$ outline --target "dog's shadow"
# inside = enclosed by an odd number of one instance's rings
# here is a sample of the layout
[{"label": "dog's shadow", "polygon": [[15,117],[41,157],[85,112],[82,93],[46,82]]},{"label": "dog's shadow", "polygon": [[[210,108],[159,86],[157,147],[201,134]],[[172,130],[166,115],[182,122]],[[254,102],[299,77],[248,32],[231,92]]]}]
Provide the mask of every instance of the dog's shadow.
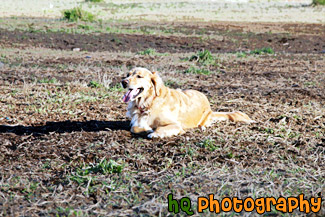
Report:
[{"label": "dog's shadow", "polygon": [[69,133],[77,131],[95,132],[102,131],[106,131],[113,130],[111,131],[122,130],[130,130],[130,121],[101,121],[91,120],[86,122],[78,121],[70,121],[52,122],[48,122],[44,125],[36,126],[26,126],[20,125],[14,126],[4,125],[0,125],[0,133],[13,133],[17,135],[29,135],[31,134],[36,136],[41,135],[52,133],[52,132],[57,133]]}]

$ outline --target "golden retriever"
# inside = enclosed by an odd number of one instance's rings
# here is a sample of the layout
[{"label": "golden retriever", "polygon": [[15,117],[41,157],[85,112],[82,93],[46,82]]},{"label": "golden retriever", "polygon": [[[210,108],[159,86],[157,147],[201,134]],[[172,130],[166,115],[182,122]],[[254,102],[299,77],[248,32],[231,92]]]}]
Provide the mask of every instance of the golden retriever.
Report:
[{"label": "golden retriever", "polygon": [[252,123],[253,121],[245,114],[239,111],[233,112],[213,112],[210,107],[210,103],[205,95],[195,90],[177,90],[166,87],[163,82],[158,73],[150,71],[144,68],[133,68],[121,82],[123,87],[129,89],[123,97],[123,101],[128,104],[127,115],[131,120],[131,133],[147,133],[149,138],[158,138],[168,137],[184,133],[186,129],[191,128],[198,127],[203,130],[216,121],[229,120],[239,122]]}]

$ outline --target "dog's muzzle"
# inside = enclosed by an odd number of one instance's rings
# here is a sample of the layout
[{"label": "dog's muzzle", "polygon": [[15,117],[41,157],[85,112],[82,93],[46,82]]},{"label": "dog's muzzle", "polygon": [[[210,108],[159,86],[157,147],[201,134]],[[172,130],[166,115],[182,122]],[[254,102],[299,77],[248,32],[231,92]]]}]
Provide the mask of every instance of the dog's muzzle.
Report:
[{"label": "dog's muzzle", "polygon": [[127,88],[128,82],[129,84],[128,80],[125,79],[121,81],[123,88]]}]

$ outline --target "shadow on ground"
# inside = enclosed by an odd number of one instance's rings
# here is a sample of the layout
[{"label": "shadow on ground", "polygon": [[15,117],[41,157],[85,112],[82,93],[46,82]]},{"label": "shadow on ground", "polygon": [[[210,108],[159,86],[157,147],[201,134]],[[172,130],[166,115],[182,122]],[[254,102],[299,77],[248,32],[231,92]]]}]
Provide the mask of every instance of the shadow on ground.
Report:
[{"label": "shadow on ground", "polygon": [[52,122],[48,122],[44,125],[38,126],[26,126],[20,125],[16,126],[0,125],[0,133],[13,133],[17,135],[27,135],[31,134],[35,136],[36,135],[48,134],[52,132],[61,133],[80,131],[95,132],[99,131],[112,130],[130,130],[130,121],[101,121],[91,120],[83,122],[77,121],[72,121]]}]

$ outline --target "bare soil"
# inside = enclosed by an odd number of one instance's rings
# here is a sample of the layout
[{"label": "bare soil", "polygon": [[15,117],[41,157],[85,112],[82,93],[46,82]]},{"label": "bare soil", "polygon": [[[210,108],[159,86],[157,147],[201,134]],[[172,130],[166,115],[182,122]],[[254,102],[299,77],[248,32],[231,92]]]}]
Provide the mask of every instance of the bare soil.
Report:
[{"label": "bare soil", "polygon": [[[167,195],[172,192],[177,199],[186,196],[192,198],[192,209],[198,197],[214,193],[218,199],[229,197],[296,196],[303,192],[306,198],[324,195],[325,94],[325,30],[322,24],[282,24],[226,23],[193,25],[188,23],[170,23],[168,28],[173,30],[169,35],[129,34],[82,34],[52,33],[0,30],[1,63],[0,72],[0,213],[4,216],[98,216],[171,216],[167,209]],[[124,91],[119,88],[119,82],[130,67],[141,66],[159,71],[167,85],[173,88],[196,89],[207,95],[215,111],[241,110],[258,122],[250,125],[227,122],[218,123],[203,132],[193,129],[182,135],[164,139],[151,140],[129,133],[129,120],[125,117],[126,107],[121,100]],[[203,49],[211,50],[216,61],[210,66],[188,61],[189,56]],[[103,159],[112,160],[123,167],[121,172],[95,170]],[[189,67],[205,68],[211,71],[209,75],[186,73]],[[250,51],[268,46],[274,50],[274,54],[249,54]],[[137,52],[152,48],[165,55],[139,55]],[[166,28],[166,24],[144,23],[149,28]],[[323,201],[321,212],[309,216],[324,216],[325,207]],[[278,211],[272,210],[266,216],[282,216]],[[96,81],[99,85],[91,86],[89,81]],[[295,216],[306,216],[295,210]],[[70,51],[74,48],[81,48],[80,52]],[[246,51],[245,56],[239,56],[241,51]],[[244,212],[237,215],[246,216],[250,214]],[[197,33],[203,30],[202,37]]]},{"label": "bare soil", "polygon": [[[162,25],[159,29],[155,25],[155,29],[184,34],[184,36],[171,36],[124,34],[97,34],[87,35],[60,33],[61,32],[51,33],[27,32],[18,30],[14,31],[1,30],[0,35],[2,42],[5,46],[22,47],[28,46],[67,50],[71,50],[75,48],[79,48],[84,51],[128,51],[135,52],[151,48],[155,49],[160,52],[178,53],[181,52],[195,52],[201,49],[208,49],[212,52],[216,53],[221,52],[230,52],[243,51],[265,47],[272,47],[276,52],[297,53],[325,53],[325,47],[324,39],[325,31],[325,26],[321,24],[267,24],[263,25],[259,24],[251,24],[252,26],[245,24],[240,25],[238,24],[200,24],[195,25],[191,24],[186,24],[171,26]],[[153,25],[133,25],[133,28],[130,24],[124,26],[131,29],[134,28],[153,29]],[[273,28],[276,32],[280,30],[283,33],[272,33]]]}]

